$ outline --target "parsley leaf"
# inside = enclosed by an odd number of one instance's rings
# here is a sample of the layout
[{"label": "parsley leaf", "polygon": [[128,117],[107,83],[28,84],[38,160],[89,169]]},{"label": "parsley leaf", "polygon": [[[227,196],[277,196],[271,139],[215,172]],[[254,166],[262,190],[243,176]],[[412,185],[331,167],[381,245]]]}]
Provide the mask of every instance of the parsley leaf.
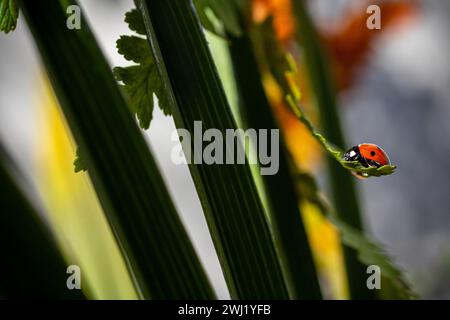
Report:
[{"label": "parsley leaf", "polygon": [[81,157],[80,156],[80,148],[78,147],[76,151],[76,155],[75,159],[73,163],[74,167],[74,172],[77,173],[81,171],[85,171],[87,170],[84,163],[83,162]]},{"label": "parsley leaf", "polygon": [[133,9],[125,14],[125,21],[128,25],[130,29],[130,30],[134,31],[139,34],[144,35],[146,35],[145,25],[140,12],[136,9]]},{"label": "parsley leaf", "polygon": [[[114,74],[117,80],[123,82],[123,88],[125,93],[129,100],[130,107],[137,117],[141,128],[148,129],[151,123],[154,106],[154,100],[153,93],[158,97],[158,105],[165,115],[171,115],[169,95],[164,84],[163,80],[160,76],[154,57],[147,39],[137,36],[121,36],[116,43],[118,51],[126,59],[137,64],[126,67],[118,67],[114,68]],[[128,24],[130,29],[139,34],[145,35],[145,26],[141,14],[136,8],[131,11],[126,13],[125,20]]]},{"label": "parsley leaf", "polygon": [[18,7],[15,1],[16,0],[0,0],[0,31],[4,31],[6,33],[13,31],[16,27],[19,11]]}]

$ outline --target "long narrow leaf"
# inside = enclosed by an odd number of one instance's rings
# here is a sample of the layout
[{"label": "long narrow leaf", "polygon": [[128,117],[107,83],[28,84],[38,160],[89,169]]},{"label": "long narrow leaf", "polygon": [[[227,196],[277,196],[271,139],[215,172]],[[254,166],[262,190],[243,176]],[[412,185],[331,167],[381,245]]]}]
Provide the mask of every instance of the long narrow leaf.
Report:
[{"label": "long narrow leaf", "polygon": [[381,297],[389,299],[416,299],[418,296],[408,282],[402,269],[395,264],[382,245],[374,241],[368,236],[361,231],[349,225],[340,219],[326,200],[320,193],[316,182],[313,176],[305,173],[302,173],[297,175],[300,190],[305,199],[313,204],[318,208],[322,215],[335,225],[341,235],[342,242],[357,252],[357,256],[360,262],[367,266],[374,265],[379,267],[381,272]]},{"label": "long narrow leaf", "polygon": [[24,299],[84,299],[83,291],[77,289],[69,290],[66,283],[68,277],[66,264],[48,227],[42,219],[42,217],[36,210],[21,190],[15,176],[11,174],[15,171],[11,167],[2,145],[0,144],[0,263],[0,298],[15,299],[19,298]]},{"label": "long narrow leaf", "polygon": [[[280,136],[279,169],[275,175],[265,175],[261,177],[263,181],[270,207],[269,214],[284,269],[292,298],[321,299],[321,294],[317,276],[311,252],[299,209],[295,186],[291,178],[290,170],[284,142]],[[228,36],[233,67],[238,89],[240,107],[247,128],[262,129],[278,129],[263,87],[261,77],[253,50],[250,37],[246,34],[239,37],[229,34]]]},{"label": "long narrow leaf", "polygon": [[6,33],[8,33],[16,28],[19,12],[17,5],[15,0],[0,0],[0,32],[2,31]]},{"label": "long narrow leaf", "polygon": [[89,173],[108,220],[119,243],[134,278],[136,287],[145,298],[171,299],[178,298],[214,298],[212,290],[179,218],[176,212],[154,160],[119,90],[111,71],[94,38],[83,16],[81,29],[66,29],[66,5],[77,4],[73,1],[35,0],[23,0],[20,4],[38,47],[62,108],[75,139],[80,148],[80,155]]},{"label": "long narrow leaf", "polygon": [[[209,165],[203,163],[189,165],[197,189],[232,298],[248,299],[253,298],[267,299],[280,298],[289,298],[266,218],[263,206],[259,197],[248,165],[215,164]],[[147,33],[158,62],[164,80],[170,84],[176,102],[173,109],[175,123],[178,128],[186,128],[189,132],[194,133],[194,121],[201,120],[204,130],[212,128],[218,129],[224,137],[226,129],[237,129],[236,122],[233,118],[195,11],[192,1],[186,0],[163,1],[157,0],[138,1],[146,23]],[[195,150],[183,150],[193,155]]]},{"label": "long narrow leaf", "polygon": [[[337,105],[333,88],[324,56],[319,41],[315,27],[306,9],[304,0],[297,0],[292,2],[294,14],[296,15],[297,27],[297,36],[304,51],[305,63],[311,84],[320,112],[322,128],[324,135],[335,145],[343,149],[346,147],[337,110]],[[328,164],[330,181],[333,193],[333,203],[340,218],[349,225],[357,229],[362,230],[362,224],[357,196],[352,175],[347,173],[335,159],[328,157]],[[349,282],[350,294],[352,298],[369,299],[374,297],[373,291],[368,290],[366,286],[366,268],[358,261],[356,250],[344,246],[344,252],[347,275]]]}]

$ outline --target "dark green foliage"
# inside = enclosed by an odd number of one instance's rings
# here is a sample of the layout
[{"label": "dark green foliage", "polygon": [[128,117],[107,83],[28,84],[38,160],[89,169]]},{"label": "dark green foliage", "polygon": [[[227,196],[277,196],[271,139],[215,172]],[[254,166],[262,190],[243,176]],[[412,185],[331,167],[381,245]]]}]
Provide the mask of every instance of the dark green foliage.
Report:
[{"label": "dark green foliage", "polygon": [[[267,175],[261,176],[269,204],[269,214],[280,260],[283,266],[291,297],[295,299],[321,299],[321,294],[318,279],[302,220],[294,183],[291,177],[286,147],[281,133],[280,139],[279,170],[275,175]],[[261,76],[253,50],[251,40],[247,33],[238,38],[230,34],[228,36],[231,56],[239,97],[239,106],[246,128],[263,129],[278,129],[276,122],[262,85]]]},{"label": "dark green foliage", "polygon": [[318,207],[321,213],[335,225],[339,231],[343,243],[357,252],[357,256],[360,262],[366,266],[375,265],[380,267],[381,273],[381,298],[402,299],[416,299],[417,295],[406,280],[402,270],[395,264],[382,245],[372,240],[361,231],[351,226],[346,223],[334,213],[331,207],[320,194],[317,184],[313,176],[306,173],[297,174],[297,179],[300,195]]},{"label": "dark green foliage", "polygon": [[[346,146],[341,127],[333,85],[329,73],[329,69],[320,44],[317,32],[309,14],[306,9],[304,0],[292,1],[297,27],[297,37],[302,48],[306,68],[309,79],[320,113],[321,127],[324,134],[332,144],[342,149]],[[352,176],[332,157],[327,158],[329,176],[333,197],[333,204],[339,217],[348,224],[359,230],[363,228],[357,195]],[[374,299],[373,291],[368,290],[365,282],[367,277],[365,272],[366,268],[358,260],[356,250],[344,246],[344,253],[347,275],[349,281],[350,295],[352,299]]]},{"label": "dark green foliage", "polygon": [[[248,165],[221,165],[191,164],[189,168],[193,177],[232,298],[238,299],[287,299],[288,295],[264,210]],[[185,128],[193,134],[194,121],[202,120],[203,129],[216,128],[224,134],[226,129],[236,129],[236,124],[233,118],[195,11],[190,1],[169,1],[150,0],[138,2],[139,8],[143,13],[147,28],[147,34],[156,52],[164,80],[170,83],[176,101],[173,112],[177,128]]]},{"label": "dark green foliage", "polygon": [[166,299],[214,299],[213,292],[176,211],[150,151],[117,85],[110,68],[102,54],[84,18],[80,30],[70,30],[66,28],[65,5],[77,3],[71,1],[30,0],[21,2],[21,7],[37,45],[63,111],[76,142],[82,152],[82,160],[87,169],[105,213],[122,251],[138,291],[143,298]]},{"label": "dark green foliage", "polygon": [[11,31],[15,30],[19,14],[19,10],[15,0],[0,0],[0,31],[7,33]]},{"label": "dark green foliage", "polygon": [[[343,155],[344,155],[344,151],[331,143],[316,129],[301,109],[300,105],[300,92],[293,80],[295,72],[295,65],[291,62],[291,70],[286,73],[286,81],[289,85],[290,91],[286,96],[286,100],[292,111],[299,120],[304,124],[311,134],[325,150],[331,158],[333,158],[345,168],[354,173],[359,174],[364,177],[369,177],[373,176],[377,177],[393,174],[397,166],[391,165],[384,165],[380,167],[365,167],[357,161],[345,161]],[[291,58],[288,56],[289,61],[293,62]]]},{"label": "dark green foliage", "polygon": [[76,156],[74,161],[73,163],[74,167],[74,171],[75,173],[83,171],[86,171],[86,167],[80,155],[80,148],[77,148],[76,152]]},{"label": "dark green foliage", "polygon": [[[165,115],[171,114],[170,109],[171,109],[167,91],[157,69],[155,61],[148,42],[145,38],[134,36],[121,36],[117,43],[118,52],[126,59],[138,64],[127,67],[118,67],[114,68],[114,72],[116,79],[123,82],[126,95],[129,100],[129,104],[139,120],[140,127],[144,129],[148,129],[151,121],[154,107],[154,102],[153,93],[158,97],[158,104]],[[135,9],[126,14],[125,20],[128,24],[130,29],[135,31],[140,34],[145,34],[144,24],[142,18]]]},{"label": "dark green foliage", "polygon": [[12,168],[9,159],[6,155],[2,145],[0,144],[0,260],[0,298],[15,299],[84,299],[83,291],[79,290],[68,290],[66,282],[68,276],[66,272],[67,266],[49,228],[43,220],[43,215],[39,214],[24,194],[15,178],[10,173],[14,173],[15,177],[20,176],[16,168]]},{"label": "dark green foliage", "polygon": [[[196,6],[199,19],[203,27],[209,31],[221,37],[226,37],[226,32],[235,36],[239,36],[243,33],[240,23],[237,8],[242,5],[241,0],[229,0],[225,1],[221,0],[193,0]],[[209,9],[223,26],[217,27],[214,22],[212,21],[207,12]]]}]

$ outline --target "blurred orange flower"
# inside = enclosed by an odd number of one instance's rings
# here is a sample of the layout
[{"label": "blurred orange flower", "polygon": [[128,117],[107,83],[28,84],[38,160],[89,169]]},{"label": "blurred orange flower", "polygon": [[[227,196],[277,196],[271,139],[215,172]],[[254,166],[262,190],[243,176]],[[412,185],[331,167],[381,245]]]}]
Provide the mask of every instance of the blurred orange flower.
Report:
[{"label": "blurred orange flower", "polygon": [[[319,35],[323,41],[324,48],[328,54],[331,68],[337,90],[342,91],[349,88],[352,84],[358,69],[363,65],[369,54],[373,44],[381,34],[394,29],[393,27],[401,25],[415,16],[417,5],[415,1],[397,0],[387,1],[375,1],[381,9],[381,18],[382,26],[381,30],[369,30],[366,26],[366,21],[369,15],[366,11],[367,6],[375,2],[367,0],[358,3],[358,8],[346,11],[340,22],[331,30],[324,30],[319,28]],[[270,88],[274,83],[264,83],[275,110],[275,113],[286,138],[287,143],[296,163],[307,170],[315,167],[320,161],[319,148],[309,136],[302,124],[286,109],[282,95],[272,95],[276,90]],[[292,11],[291,0],[252,0],[253,18],[256,23],[261,23],[270,16],[273,18],[273,25],[277,38],[281,45],[288,47],[290,42],[295,41],[295,19]],[[315,109],[312,104],[311,93],[308,86],[308,79],[299,60],[299,77],[298,81],[303,97],[303,103],[313,121]]]},{"label": "blurred orange flower", "polygon": [[350,87],[353,81],[356,71],[366,60],[373,44],[382,33],[391,32],[394,28],[402,25],[415,16],[416,8],[414,1],[392,1],[390,2],[381,2],[379,5],[381,13],[381,29],[377,29],[371,30],[366,27],[366,21],[369,15],[366,13],[365,6],[346,15],[333,31],[327,33],[321,32],[322,39],[329,56],[337,88],[340,92]]},{"label": "blurred orange flower", "polygon": [[[369,15],[366,11],[367,6],[375,1],[359,1],[357,10],[347,10],[336,27],[326,31],[319,28],[319,35],[322,40],[325,51],[329,57],[331,70],[338,92],[350,88],[354,81],[357,71],[363,64],[368,57],[373,44],[379,36],[387,31],[391,32],[394,26],[402,25],[406,21],[415,16],[416,6],[415,1],[407,1],[395,0],[388,2],[376,2],[381,10],[382,30],[369,30],[366,26],[366,22]],[[321,275],[322,288],[327,298],[344,299],[348,297],[344,264],[337,230],[320,214],[315,206],[303,200],[301,207],[303,218],[305,224],[317,267]],[[263,80],[266,90],[283,133],[289,150],[297,166],[303,170],[309,171],[314,170],[321,161],[322,155],[320,148],[306,129],[289,110],[284,101],[284,94],[271,75],[266,74]],[[295,41],[295,21],[291,6],[291,0],[253,0],[253,20],[257,23],[261,23],[271,16],[274,30],[279,43],[289,49],[290,43]],[[302,93],[302,100],[305,111],[313,121],[319,117],[313,101],[313,94],[309,87],[308,79],[301,61],[297,61],[299,68],[297,82]]]},{"label": "blurred orange flower", "polygon": [[273,16],[273,22],[276,33],[278,39],[283,42],[292,39],[295,31],[295,26],[291,8],[291,0],[253,0],[253,17],[254,21],[258,23],[262,22],[269,16]]}]

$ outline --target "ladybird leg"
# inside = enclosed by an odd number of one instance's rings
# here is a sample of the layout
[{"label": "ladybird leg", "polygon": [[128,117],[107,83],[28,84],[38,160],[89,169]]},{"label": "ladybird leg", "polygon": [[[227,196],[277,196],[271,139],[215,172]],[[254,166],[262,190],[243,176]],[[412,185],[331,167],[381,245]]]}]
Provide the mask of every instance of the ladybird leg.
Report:
[{"label": "ladybird leg", "polygon": [[367,159],[367,162],[369,166],[373,166],[378,168],[381,167],[381,164],[376,161],[369,159]]},{"label": "ladybird leg", "polygon": [[368,159],[364,158],[366,157],[360,156],[358,160],[361,165],[367,168],[368,167],[371,165],[368,163]]}]

